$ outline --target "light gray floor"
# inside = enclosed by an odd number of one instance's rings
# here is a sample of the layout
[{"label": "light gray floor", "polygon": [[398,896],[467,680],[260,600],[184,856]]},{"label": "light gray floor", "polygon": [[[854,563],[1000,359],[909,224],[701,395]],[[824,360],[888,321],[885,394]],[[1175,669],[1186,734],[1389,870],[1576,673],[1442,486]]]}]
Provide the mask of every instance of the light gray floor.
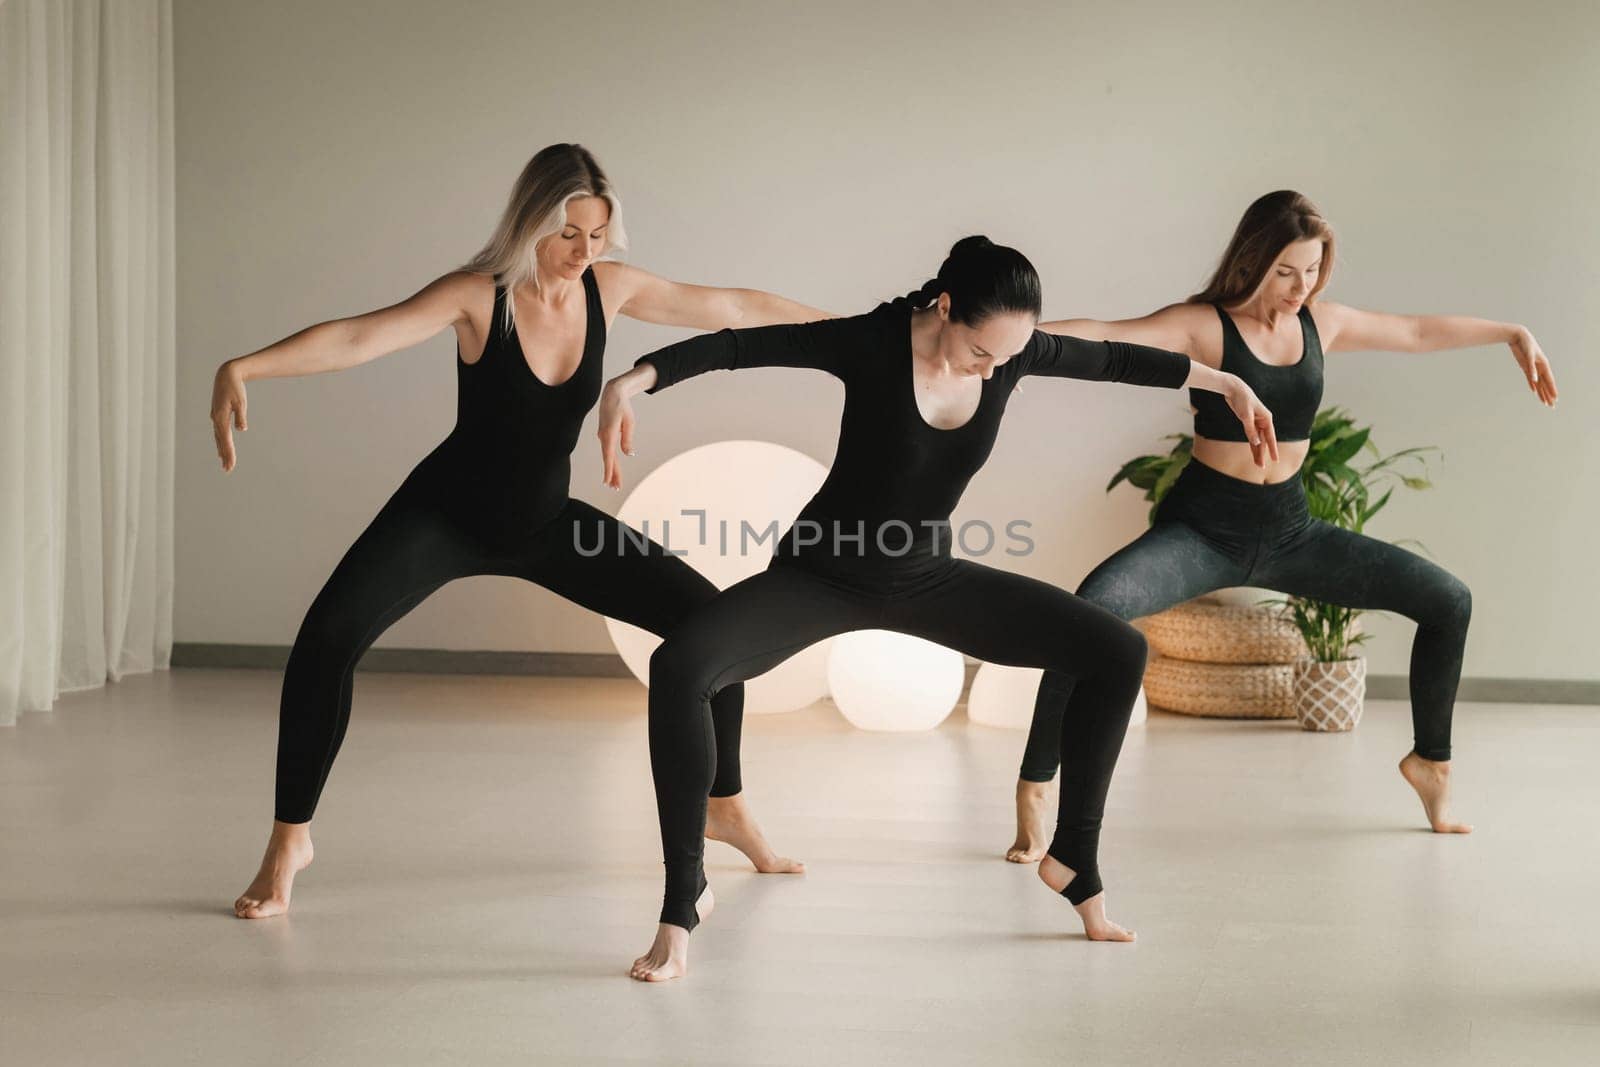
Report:
[{"label": "light gray floor", "polygon": [[253,874],[269,825],[278,677],[272,672],[187,670],[131,679],[0,731],[0,1056],[6,1064],[401,1064],[654,1061],[684,1063],[1600,1063],[1600,924],[1595,921],[1598,709],[1465,704],[1457,711],[1458,812],[1479,826],[1469,839],[1422,833],[1420,808],[1393,769],[1410,738],[1404,705],[1376,701],[1353,736],[1307,736],[1288,724],[1214,722],[1158,715],[1128,739],[1108,814],[1102,858],[1116,918],[1140,931],[1136,947],[1085,943],[1068,905],[1000,856],[1010,839],[1012,782],[1022,734],[969,725],[960,711],[934,733],[878,736],[854,731],[827,705],[746,724],[746,786],[776,844],[811,864],[804,879],[754,876],[726,846],[709,846],[719,910],[694,936],[691,976],[659,987],[632,983],[623,972],[653,935],[661,872],[639,685],[619,680],[360,675],[355,719],[316,824],[317,864],[300,879],[291,917],[250,923],[231,918],[230,903]]}]

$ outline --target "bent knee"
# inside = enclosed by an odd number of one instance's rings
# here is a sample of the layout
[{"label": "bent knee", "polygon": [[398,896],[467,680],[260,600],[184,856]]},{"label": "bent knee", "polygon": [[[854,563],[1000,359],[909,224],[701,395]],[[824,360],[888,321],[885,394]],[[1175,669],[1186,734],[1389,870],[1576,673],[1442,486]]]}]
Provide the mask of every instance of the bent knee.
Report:
[{"label": "bent knee", "polygon": [[649,674],[652,684],[659,678],[663,679],[677,675],[681,671],[686,659],[682,645],[669,637],[661,642],[650,656],[649,665]]},{"label": "bent knee", "polygon": [[289,669],[324,669],[330,666],[352,666],[363,645],[368,627],[363,627],[358,621],[330,612],[310,612],[303,622],[289,656]]},{"label": "bent knee", "polygon": [[1465,630],[1470,622],[1472,610],[1472,596],[1470,588],[1463,582],[1453,576],[1449,576],[1441,594],[1440,614],[1442,624],[1453,629]]},{"label": "bent knee", "polygon": [[713,694],[712,679],[709,675],[708,658],[698,652],[691,642],[669,637],[659,645],[651,656],[649,668],[649,685],[652,690],[680,693],[688,692],[708,700]]},{"label": "bent knee", "polygon": [[1465,632],[1470,621],[1472,606],[1472,595],[1465,583],[1445,572],[1440,571],[1430,577],[1421,595],[1414,595],[1411,610],[1403,612],[1420,626],[1455,633]]},{"label": "bent knee", "polygon": [[1122,677],[1142,678],[1148,655],[1148,642],[1143,634],[1129,623],[1124,623],[1107,633],[1100,658],[1107,672]]}]

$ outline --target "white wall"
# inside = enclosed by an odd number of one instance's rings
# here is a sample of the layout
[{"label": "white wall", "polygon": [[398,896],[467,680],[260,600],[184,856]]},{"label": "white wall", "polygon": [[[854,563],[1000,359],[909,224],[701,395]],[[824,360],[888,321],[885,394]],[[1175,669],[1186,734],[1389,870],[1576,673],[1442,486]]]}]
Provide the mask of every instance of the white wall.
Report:
[{"label": "white wall", "polygon": [[[523,161],[546,142],[578,139],[596,151],[623,196],[636,264],[682,279],[767,288],[843,312],[860,310],[924,281],[954,238],[977,230],[1024,249],[1042,271],[1048,315],[1126,316],[1182,297],[1202,283],[1243,207],[1259,192],[1294,186],[1316,199],[1338,227],[1343,252],[1330,297],[1397,311],[1458,311],[1530,323],[1553,360],[1566,398],[1554,414],[1533,402],[1505,349],[1427,356],[1337,355],[1326,395],[1373,423],[1385,449],[1435,443],[1446,452],[1434,491],[1397,498],[1373,532],[1419,539],[1476,591],[1469,676],[1596,678],[1586,640],[1599,583],[1588,537],[1600,522],[1593,492],[1597,327],[1589,304],[1599,273],[1600,10],[1589,4],[1228,4],[1222,17],[1188,4],[575,4],[177,0],[179,343],[177,640],[287,644],[320,583],[387,496],[454,421],[453,343],[447,336],[339,376],[254,384],[239,469],[224,477],[212,453],[205,413],[215,363],[316,321],[390,303],[465,260],[485,238]],[[957,516],[1032,520],[1040,551],[1015,566],[1068,587],[1143,527],[1144,504],[1132,491],[1100,491],[1119,463],[1187,424],[1175,394],[1040,380],[1014,399],[999,445]],[[772,370],[714,377],[639,403],[643,426],[633,480],[681,449],[713,439],[760,435],[830,459],[840,390],[822,375]],[[540,590],[497,578],[451,585],[388,633],[385,645],[466,648],[609,651],[602,623]],[[592,416],[575,458],[574,494],[613,511],[619,501],[600,486]],[[677,333],[619,322],[606,359],[611,373]],[[1375,671],[1403,672],[1410,627],[1388,622],[1370,649]]]}]

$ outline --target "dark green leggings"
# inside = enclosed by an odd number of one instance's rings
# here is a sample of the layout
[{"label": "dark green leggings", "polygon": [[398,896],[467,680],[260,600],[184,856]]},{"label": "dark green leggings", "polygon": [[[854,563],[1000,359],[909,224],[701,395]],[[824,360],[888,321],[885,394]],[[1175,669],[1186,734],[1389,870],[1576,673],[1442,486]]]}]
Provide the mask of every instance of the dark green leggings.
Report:
[{"label": "dark green leggings", "polygon": [[[1205,593],[1232,586],[1255,586],[1354,608],[1395,612],[1418,623],[1409,666],[1415,752],[1430,761],[1450,759],[1451,720],[1471,610],[1470,590],[1459,580],[1429,560],[1393,545],[1311,518],[1300,477],[1264,486],[1239,480],[1192,460],[1158,509],[1155,523],[1146,533],[1099,565],[1078,588],[1078,596],[1129,620],[1158,612]],[[1048,671],[1040,684],[1020,777],[1041,783],[1055,776],[1063,713],[1074,686],[1071,676]]]}]

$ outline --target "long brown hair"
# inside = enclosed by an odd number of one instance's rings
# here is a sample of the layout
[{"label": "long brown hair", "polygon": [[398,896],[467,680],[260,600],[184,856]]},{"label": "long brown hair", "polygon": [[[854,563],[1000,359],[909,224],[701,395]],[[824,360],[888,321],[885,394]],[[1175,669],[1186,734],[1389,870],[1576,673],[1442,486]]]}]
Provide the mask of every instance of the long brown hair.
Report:
[{"label": "long brown hair", "polygon": [[[537,271],[536,248],[541,239],[560,232],[566,224],[566,203],[575,197],[600,197],[611,205],[604,255],[627,247],[619,199],[593,155],[580,144],[560,143],[542,148],[525,166],[514,186],[505,209],[489,241],[463,270],[493,274],[497,283],[512,291],[522,282],[531,282],[537,291],[541,283]],[[514,300],[506,299],[504,315],[508,328],[514,319]]]},{"label": "long brown hair", "polygon": [[1314,239],[1322,241],[1323,249],[1317,280],[1306,300],[1309,305],[1328,283],[1334,262],[1335,239],[1333,230],[1314,203],[1300,193],[1290,190],[1279,190],[1260,197],[1247,208],[1230,241],[1213,276],[1203,290],[1189,298],[1189,302],[1228,305],[1238,304],[1254,294],[1279,254],[1288,245],[1298,241]]}]

